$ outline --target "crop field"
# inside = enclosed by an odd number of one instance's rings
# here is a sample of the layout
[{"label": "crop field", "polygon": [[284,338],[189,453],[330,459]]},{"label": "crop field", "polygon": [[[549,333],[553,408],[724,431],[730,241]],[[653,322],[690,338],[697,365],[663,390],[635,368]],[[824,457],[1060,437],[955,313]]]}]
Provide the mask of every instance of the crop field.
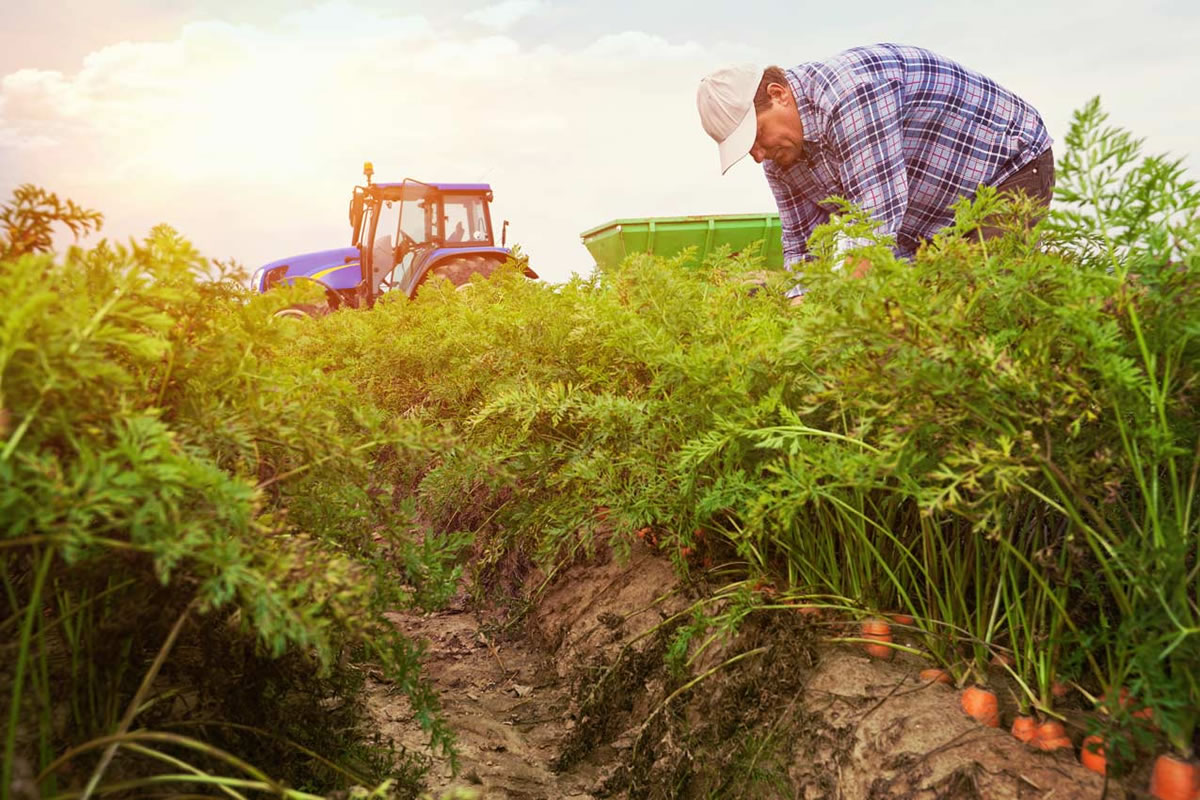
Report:
[{"label": "crop field", "polygon": [[[3,207],[0,230],[0,725],[4,797],[56,799],[172,795],[417,797],[1042,797],[1053,780],[1069,781],[1055,796],[1142,797],[1157,762],[1193,773],[1200,744],[1200,192],[1176,160],[1146,155],[1128,132],[1108,127],[1097,102],[1077,112],[1062,155],[1052,215],[1028,232],[1031,206],[984,192],[911,262],[897,261],[885,243],[866,248],[872,267],[863,278],[834,267],[837,234],[871,227],[853,208],[814,234],[809,291],[789,305],[786,272],[748,283],[762,268],[754,252],[665,258],[631,254],[620,266],[556,286],[527,278],[514,266],[460,290],[428,282],[414,300],[386,296],[369,311],[341,310],[313,320],[276,317],[274,312],[303,300],[305,288],[247,290],[245,270],[206,259],[178,232],[163,226],[140,241],[55,248],[65,221],[76,234],[101,224],[101,216],[25,186]],[[1004,794],[983,753],[900,734],[928,696],[968,733],[997,727],[986,746],[1014,753],[1000,766],[1044,793]],[[468,693],[495,715],[517,714],[489,740],[456,711]],[[486,772],[537,740],[527,787]],[[860,737],[880,719],[895,735],[871,761]],[[828,700],[844,694],[855,725],[830,723]],[[923,784],[901,784],[895,774],[946,761]],[[1007,226],[1009,232],[981,242],[981,223]]]}]

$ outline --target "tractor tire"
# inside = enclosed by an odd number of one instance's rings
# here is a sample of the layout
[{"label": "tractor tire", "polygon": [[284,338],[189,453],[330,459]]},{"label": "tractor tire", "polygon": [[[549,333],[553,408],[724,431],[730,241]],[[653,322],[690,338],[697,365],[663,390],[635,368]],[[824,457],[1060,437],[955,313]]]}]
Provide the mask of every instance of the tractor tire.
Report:
[{"label": "tractor tire", "polygon": [[275,312],[273,316],[278,318],[303,319],[319,317],[324,316],[330,313],[329,305],[325,303],[319,304],[300,304],[288,307]]},{"label": "tractor tire", "polygon": [[440,263],[431,270],[429,276],[436,276],[450,281],[459,291],[469,287],[472,275],[479,275],[487,279],[502,262],[481,256],[463,256],[449,259]]}]

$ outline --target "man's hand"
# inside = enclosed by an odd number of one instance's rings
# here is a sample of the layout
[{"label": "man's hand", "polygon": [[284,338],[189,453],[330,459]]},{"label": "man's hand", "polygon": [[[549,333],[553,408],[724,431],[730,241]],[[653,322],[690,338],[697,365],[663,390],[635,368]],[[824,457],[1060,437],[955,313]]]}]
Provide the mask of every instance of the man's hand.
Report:
[{"label": "man's hand", "polygon": [[846,263],[847,268],[852,268],[852,274],[854,278],[863,278],[871,268],[871,264],[869,260],[861,257],[857,259],[856,264],[853,256],[848,256]]}]

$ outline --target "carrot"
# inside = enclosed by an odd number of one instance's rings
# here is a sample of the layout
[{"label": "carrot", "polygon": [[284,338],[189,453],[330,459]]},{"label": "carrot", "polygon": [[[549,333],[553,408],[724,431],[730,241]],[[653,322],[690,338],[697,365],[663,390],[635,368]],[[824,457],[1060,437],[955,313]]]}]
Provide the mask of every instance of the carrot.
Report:
[{"label": "carrot", "polygon": [[1101,736],[1093,735],[1085,738],[1081,744],[1080,761],[1083,766],[1102,775],[1106,775],[1106,756]]},{"label": "carrot", "polygon": [[[1131,714],[1144,718],[1148,717],[1148,708],[1141,707],[1140,703],[1132,696],[1126,687],[1121,687],[1118,692],[1116,705],[1121,708],[1126,708],[1132,705],[1138,709]],[[1107,710],[1111,709],[1109,695],[1106,693],[1101,695],[1102,707]]]},{"label": "carrot", "polygon": [[992,727],[999,727],[998,701],[994,693],[984,688],[978,687],[969,687],[963,691],[961,699],[962,708],[970,716],[982,724]]},{"label": "carrot", "polygon": [[930,668],[920,671],[919,678],[924,682],[941,683],[948,684],[952,683],[952,677],[946,670],[938,668]]},{"label": "carrot", "polygon": [[1014,720],[1011,730],[1012,735],[1020,741],[1024,743],[1028,743],[1032,742],[1035,736],[1036,724],[1034,718],[1030,716],[1017,716]]},{"label": "carrot", "polygon": [[1058,738],[1066,735],[1063,724],[1057,720],[1050,719],[1043,722],[1036,726],[1036,738]]},{"label": "carrot", "polygon": [[892,639],[890,626],[886,621],[876,618],[870,618],[863,621],[860,629],[862,637],[874,641],[881,642],[881,644],[865,644],[865,648],[869,656],[886,660],[891,658],[894,651],[884,643],[890,643]]},{"label": "carrot", "polygon": [[1193,761],[1186,761],[1167,754],[1162,754],[1156,760],[1151,777],[1150,786],[1150,794],[1159,800],[1197,800],[1200,796],[1200,765]]},{"label": "carrot", "polygon": [[1053,697],[1061,699],[1069,693],[1070,687],[1066,684],[1055,681],[1051,685],[1051,693]]},{"label": "carrot", "polygon": [[[1153,720],[1154,712],[1150,707],[1142,706],[1138,700],[1132,697],[1126,687],[1120,687],[1117,697],[1117,705],[1121,708],[1126,708],[1131,706],[1137,710],[1130,711],[1132,717],[1150,722],[1151,728],[1156,727]],[[1111,708],[1107,694],[1102,694],[1101,699],[1101,708],[1108,712]]]},{"label": "carrot", "polygon": [[1062,723],[1055,720],[1048,720],[1037,726],[1033,742],[1034,746],[1041,750],[1048,751],[1072,747],[1072,742],[1066,734]]},{"label": "carrot", "polygon": [[1033,744],[1039,749],[1047,752],[1062,749],[1071,749],[1074,745],[1069,737],[1064,736],[1046,739],[1036,739]]},{"label": "carrot", "polygon": [[1007,666],[1011,667],[1016,663],[1011,655],[1000,653],[995,653],[992,659],[992,664],[999,667]]},{"label": "carrot", "polygon": [[897,613],[889,615],[893,622],[900,625],[914,625],[914,618],[910,615],[903,613]]}]

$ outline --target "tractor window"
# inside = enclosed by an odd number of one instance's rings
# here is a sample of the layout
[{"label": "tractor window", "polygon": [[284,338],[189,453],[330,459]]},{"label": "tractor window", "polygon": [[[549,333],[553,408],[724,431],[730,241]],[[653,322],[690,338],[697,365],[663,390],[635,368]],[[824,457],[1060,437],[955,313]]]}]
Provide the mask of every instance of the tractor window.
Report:
[{"label": "tractor window", "polygon": [[397,263],[391,273],[387,275],[380,287],[380,291],[385,292],[390,291],[400,286],[408,273],[411,270],[413,261],[416,257],[416,251],[410,250],[404,254],[399,263]]},{"label": "tractor window", "polygon": [[399,215],[400,210],[398,202],[384,201],[376,207],[377,219],[371,256],[373,273],[377,280],[391,272],[396,262],[396,247],[398,243]]},{"label": "tractor window", "polygon": [[426,200],[414,201],[405,201],[401,229],[413,242],[420,244],[430,241],[428,222],[430,202]]},{"label": "tractor window", "polygon": [[413,249],[430,242],[429,229],[433,204],[425,200],[410,200],[403,203],[397,200],[383,200],[376,208],[378,220],[371,252],[371,265],[375,282],[397,282],[411,264]]},{"label": "tractor window", "polygon": [[445,195],[444,200],[444,220],[445,242],[448,246],[489,244],[491,238],[483,199],[477,196],[463,196]]}]

